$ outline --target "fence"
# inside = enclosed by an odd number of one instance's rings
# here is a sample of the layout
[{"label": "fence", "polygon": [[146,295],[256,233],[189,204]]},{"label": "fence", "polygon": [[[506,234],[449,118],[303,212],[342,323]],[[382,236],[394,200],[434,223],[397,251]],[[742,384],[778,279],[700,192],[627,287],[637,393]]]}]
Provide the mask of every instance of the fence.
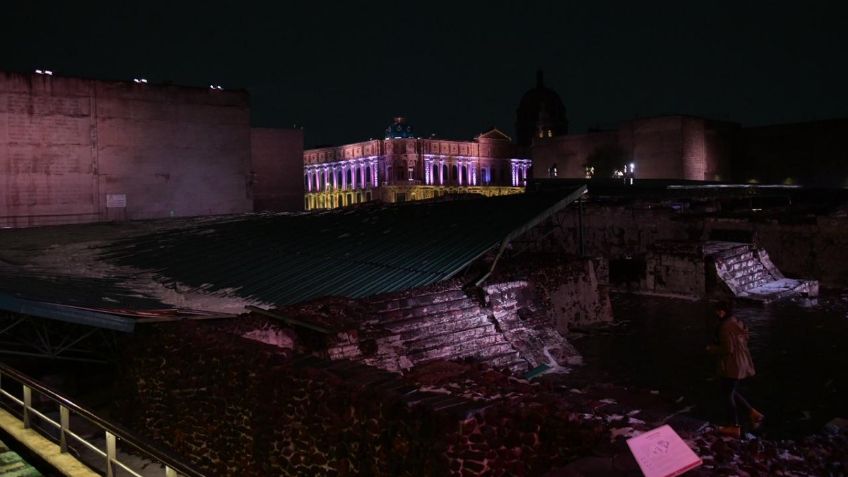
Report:
[{"label": "fence", "polygon": [[[105,466],[105,476],[110,477],[117,477],[117,470],[121,469],[133,477],[149,477],[141,475],[124,463],[118,460],[117,445],[119,441],[129,445],[145,458],[161,463],[164,467],[164,477],[204,477],[202,473],[185,464],[181,459],[113,423],[109,422],[53,391],[37,381],[0,362],[0,395],[20,407],[19,417],[25,429],[34,429],[49,439],[57,443],[62,453],[68,452],[70,443],[79,443],[102,458]],[[98,446],[71,430],[70,425],[72,415],[79,415],[100,429],[105,437],[105,449]],[[58,422],[33,407],[33,391],[58,406],[59,416]],[[3,385],[10,379],[21,386],[21,396],[17,397],[5,389]],[[47,429],[32,425],[35,418],[48,425]],[[58,432],[58,439],[48,431],[51,427]]]}]

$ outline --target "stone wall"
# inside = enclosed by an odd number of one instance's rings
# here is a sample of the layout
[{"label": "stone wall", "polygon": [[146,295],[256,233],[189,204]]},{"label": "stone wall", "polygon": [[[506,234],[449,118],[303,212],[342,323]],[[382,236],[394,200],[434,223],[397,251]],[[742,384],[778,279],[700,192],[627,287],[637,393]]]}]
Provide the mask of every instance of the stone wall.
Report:
[{"label": "stone wall", "polygon": [[247,93],[124,82],[110,82],[34,74],[0,73],[0,169],[4,172],[0,185],[0,226],[22,226],[179,216],[190,216],[247,212],[253,208],[249,187],[250,151],[249,107]]},{"label": "stone wall", "polygon": [[565,464],[606,438],[605,430],[594,423],[582,423],[561,393],[474,365],[438,362],[416,369],[406,378],[346,361],[333,363],[238,337],[207,321],[141,327],[126,345],[120,379],[121,398],[115,402],[115,414],[127,426],[182,455],[210,475],[231,476],[306,475],[536,475]]},{"label": "stone wall", "polygon": [[[611,260],[612,275],[616,275],[615,268],[623,260],[629,258],[643,260],[653,245],[662,241],[709,240],[719,234],[742,232],[754,238],[759,245],[766,250],[775,264],[787,277],[818,279],[824,287],[848,287],[848,265],[848,216],[839,212],[814,217],[786,215],[785,219],[774,217],[767,220],[749,212],[749,217],[730,217],[708,212],[704,213],[688,211],[670,202],[636,202],[628,203],[602,202],[591,202],[585,205],[584,230],[586,253],[592,256],[602,256]],[[563,225],[552,233],[551,243],[572,254],[579,249],[577,218],[575,210],[560,211],[557,219]]]},{"label": "stone wall", "polygon": [[646,269],[644,277],[640,280],[639,291],[659,295],[693,298],[701,298],[707,295],[707,279],[706,260],[698,242],[657,242],[646,255]]},{"label": "stone wall", "polygon": [[557,169],[557,177],[570,178],[581,178],[585,176],[585,165],[590,155],[603,147],[617,144],[617,134],[614,130],[581,134],[571,134],[548,139],[541,139],[534,143],[531,150],[531,154],[533,161],[533,177],[538,178],[550,177],[551,168],[555,165]]},{"label": "stone wall", "polygon": [[636,177],[658,179],[714,180],[729,179],[731,175],[731,160],[735,152],[736,135],[738,128],[736,124],[700,118],[674,115],[638,119],[622,122],[616,130],[567,135],[549,139],[543,139],[534,143],[531,154],[534,161],[534,178],[549,177],[550,167],[556,163],[559,177],[570,178],[581,178],[585,176],[584,164],[592,154],[605,150],[621,151],[622,164],[634,162]]},{"label": "stone wall", "polygon": [[554,252],[535,252],[519,254],[513,257],[507,256],[491,278],[490,283],[507,282],[517,280],[526,283],[527,290],[517,296],[516,302],[507,301],[506,303],[516,307],[517,312],[525,316],[542,315],[546,323],[562,334],[566,334],[570,327],[578,327],[612,320],[612,310],[609,298],[609,285],[606,279],[606,262],[604,258],[592,259],[582,259]]}]

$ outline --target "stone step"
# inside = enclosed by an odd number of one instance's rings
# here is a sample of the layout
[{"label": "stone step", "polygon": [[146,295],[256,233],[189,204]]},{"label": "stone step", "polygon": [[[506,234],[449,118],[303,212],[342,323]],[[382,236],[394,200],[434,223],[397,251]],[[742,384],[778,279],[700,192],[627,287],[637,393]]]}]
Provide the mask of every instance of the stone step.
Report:
[{"label": "stone step", "polygon": [[736,287],[746,290],[755,287],[757,283],[761,284],[775,280],[768,271],[764,269],[753,271],[751,273],[737,277],[733,281]]},{"label": "stone step", "polygon": [[469,322],[469,327],[452,331],[447,331],[420,337],[422,338],[407,341],[403,344],[410,353],[413,353],[452,344],[457,344],[466,341],[474,340],[488,336],[501,336],[497,332],[493,324],[487,321]]},{"label": "stone step", "polygon": [[477,303],[465,297],[460,299],[453,300],[436,303],[431,303],[410,307],[387,310],[377,312],[377,317],[379,321],[388,320],[399,320],[417,317],[421,317],[438,313],[467,308],[473,306],[477,306]]},{"label": "stone step", "polygon": [[484,361],[489,356],[505,353],[513,350],[512,346],[499,335],[493,335],[483,339],[477,340],[445,345],[408,354],[408,357],[412,362],[417,364],[439,359],[445,359],[454,360],[469,357],[475,357]]},{"label": "stone step", "polygon": [[771,277],[763,277],[765,278],[758,279],[747,283],[742,287],[742,291],[746,292],[752,289],[760,287],[775,280]]},{"label": "stone step", "polygon": [[748,270],[753,269],[765,268],[763,264],[757,259],[749,259],[749,260],[737,262],[732,264],[721,264],[720,267],[727,272],[732,273],[736,273]]},{"label": "stone step", "polygon": [[464,319],[471,316],[477,316],[482,314],[480,308],[475,305],[463,308],[445,311],[423,316],[392,320],[382,321],[379,324],[384,328],[392,332],[399,333],[416,329],[421,327],[434,326]]},{"label": "stone step", "polygon": [[790,296],[801,294],[806,292],[805,284],[810,283],[806,281],[782,278],[784,279],[769,281],[746,291],[743,296],[756,299],[758,301],[762,301],[767,302]]},{"label": "stone step", "polygon": [[490,300],[491,306],[496,307],[502,309],[511,309],[518,308],[518,302],[516,298],[504,298],[502,299]]},{"label": "stone step", "polygon": [[742,254],[749,251],[753,250],[753,246],[750,244],[739,244],[739,245],[729,248],[722,252],[722,256],[729,257]]},{"label": "stone step", "polygon": [[430,322],[421,322],[420,327],[413,327],[400,332],[400,338],[405,342],[410,342],[420,337],[431,336],[444,333],[451,333],[474,327],[475,325],[484,324],[490,324],[488,318],[485,314],[480,313],[449,321],[442,321],[434,323]]},{"label": "stone step", "polygon": [[741,261],[745,261],[754,258],[754,250],[748,248],[743,251],[736,253],[732,253],[724,254],[716,260],[718,261],[730,264],[733,264]]},{"label": "stone step", "polygon": [[511,368],[517,365],[521,365],[526,368],[529,368],[529,363],[521,357],[517,351],[513,350],[508,352],[491,356],[485,360],[487,364],[494,368]]},{"label": "stone step", "polygon": [[451,290],[437,291],[408,297],[368,300],[378,312],[406,308],[415,307],[426,304],[439,303],[439,302],[456,300],[469,297],[460,289]]}]

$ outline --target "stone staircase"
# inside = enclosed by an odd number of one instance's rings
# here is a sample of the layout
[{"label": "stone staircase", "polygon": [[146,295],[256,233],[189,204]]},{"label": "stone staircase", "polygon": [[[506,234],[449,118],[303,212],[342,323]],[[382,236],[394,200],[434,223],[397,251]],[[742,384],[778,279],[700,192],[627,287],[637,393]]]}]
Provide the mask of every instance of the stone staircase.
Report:
[{"label": "stone staircase", "polygon": [[491,319],[496,322],[499,330],[521,356],[529,362],[531,369],[544,365],[554,371],[563,371],[565,365],[579,364],[580,360],[578,351],[551,325],[550,320],[543,309],[536,308],[533,300],[526,295],[533,293],[526,281],[513,281],[487,285],[485,289],[489,309],[491,313]]},{"label": "stone staircase", "polygon": [[371,301],[374,311],[374,318],[364,324],[360,339],[373,339],[377,350],[373,356],[363,356],[363,362],[386,369],[403,369],[435,360],[452,360],[471,359],[482,362],[496,368],[506,368],[516,373],[527,372],[529,364],[497,328],[485,310],[473,299],[469,297],[460,289],[406,297],[396,297]]},{"label": "stone staircase", "polygon": [[818,296],[818,282],[814,280],[803,280],[786,278],[771,261],[766,251],[751,244],[728,242],[706,242],[704,246],[704,255],[712,258],[717,276],[727,287],[735,297],[761,302],[769,302],[789,296],[801,295],[812,296]]}]

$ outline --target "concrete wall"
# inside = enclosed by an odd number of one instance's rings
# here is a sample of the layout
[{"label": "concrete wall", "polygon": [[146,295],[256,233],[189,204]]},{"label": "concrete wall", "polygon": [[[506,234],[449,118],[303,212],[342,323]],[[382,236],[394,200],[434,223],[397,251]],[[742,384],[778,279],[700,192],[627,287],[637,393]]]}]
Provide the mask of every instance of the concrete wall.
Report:
[{"label": "concrete wall", "polygon": [[556,163],[559,177],[571,178],[584,177],[585,172],[584,165],[591,155],[606,148],[621,151],[623,160],[636,164],[636,177],[658,179],[716,180],[729,177],[729,170],[737,126],[731,123],[722,122],[687,116],[663,116],[623,122],[617,130],[564,136],[534,143],[532,150],[535,177],[548,177],[550,167]]},{"label": "concrete wall", "polygon": [[617,144],[616,131],[596,132],[584,134],[575,134],[540,140],[534,144],[531,150],[531,154],[533,161],[533,177],[540,178],[549,177],[549,172],[552,166],[556,164],[558,177],[571,178],[581,178],[585,176],[585,165],[589,156],[597,149],[606,146]]},{"label": "concrete wall", "polygon": [[286,129],[252,128],[251,133],[251,155],[253,178],[254,211],[297,211],[304,210],[303,131],[299,129]]},{"label": "concrete wall", "polygon": [[[848,218],[844,216],[822,216],[805,222],[751,219],[713,216],[687,216],[661,204],[590,204],[585,207],[584,234],[587,255],[608,257],[612,262],[610,276],[616,275],[615,268],[626,258],[645,258],[653,245],[661,241],[708,240],[717,232],[741,232],[755,238],[758,244],[768,252],[773,262],[787,277],[818,279],[824,287],[841,287],[848,286],[848,227]],[[558,215],[562,225],[550,238],[566,251],[572,253],[579,249],[576,212],[566,209]]]},{"label": "concrete wall", "polygon": [[101,81],[41,75],[0,73],[0,167],[4,176],[0,184],[0,226],[24,226],[113,220],[237,213],[252,210],[252,200],[247,182],[250,162],[250,138],[248,98],[246,93],[217,91],[195,88]]}]

